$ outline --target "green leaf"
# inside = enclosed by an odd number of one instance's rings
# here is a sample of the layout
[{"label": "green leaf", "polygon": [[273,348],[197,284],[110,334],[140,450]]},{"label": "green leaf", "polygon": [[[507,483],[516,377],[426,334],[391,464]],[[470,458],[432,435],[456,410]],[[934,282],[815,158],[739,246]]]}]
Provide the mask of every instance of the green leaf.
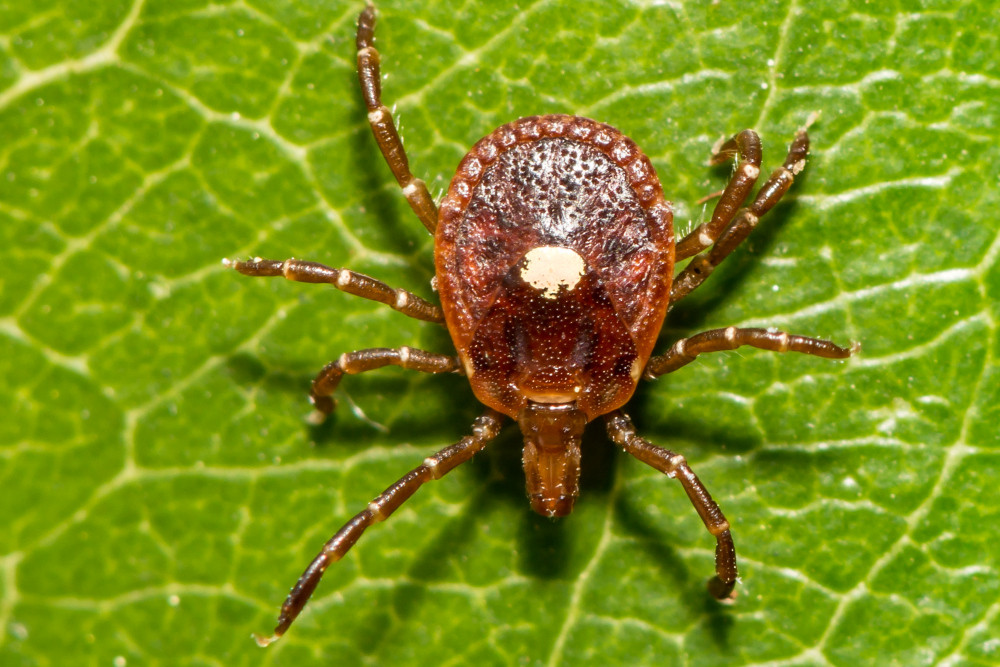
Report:
[{"label": "green leaf", "polygon": [[487,452],[419,493],[330,570],[306,611],[283,641],[262,652],[249,635],[270,630],[285,593],[325,539],[382,489],[433,452],[466,434],[479,408],[464,380],[387,369],[346,380],[335,419],[318,430],[306,424],[308,383],[322,365],[348,349],[405,345],[450,352],[446,331],[325,287],[243,278],[219,264],[227,256],[299,257],[359,270],[432,299],[432,241],[408,209],[370,135],[354,72],[354,25],[361,3],[295,0],[98,2],[31,0],[0,7],[0,462],[0,664],[383,664],[988,665],[1000,663],[1000,509],[999,240],[995,213],[1000,205],[1000,3],[940,0],[864,4],[827,0],[806,3],[602,2],[568,0],[528,3],[383,2],[377,31],[387,104],[396,108],[413,169],[439,194],[467,148],[495,127],[519,116],[557,112],[587,115],[615,125],[642,145],[660,173],[683,233],[706,214],[696,200],[724,185],[728,171],[704,165],[717,138],[751,126],[763,136],[765,173],[782,161],[789,139],[814,111],[812,159],[786,199],[706,284],[673,312],[660,344],[718,326],[769,326],[864,346],[848,363],[752,350],[712,355],[639,390],[629,409],[643,436],[686,455],[733,525],[742,574],[737,603],[722,608],[706,597],[714,544],[677,484],[614,449],[595,427],[585,442],[583,495],[572,517],[555,522],[532,515],[524,498],[519,435],[511,427]]}]

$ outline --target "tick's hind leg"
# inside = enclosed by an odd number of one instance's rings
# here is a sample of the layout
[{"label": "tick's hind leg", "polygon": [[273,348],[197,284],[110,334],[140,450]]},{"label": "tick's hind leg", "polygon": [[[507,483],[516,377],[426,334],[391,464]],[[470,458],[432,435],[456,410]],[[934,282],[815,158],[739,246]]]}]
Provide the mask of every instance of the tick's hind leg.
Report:
[{"label": "tick's hind leg", "polygon": [[318,412],[314,414],[316,422],[320,422],[333,411],[335,404],[331,397],[338,385],[343,374],[356,374],[388,366],[397,366],[407,369],[430,373],[460,372],[462,367],[458,358],[424,351],[404,346],[397,349],[383,348],[374,348],[355,351],[343,354],[339,359],[330,363],[317,375],[311,386],[310,399]]},{"label": "tick's hind leg", "polygon": [[[712,244],[710,250],[693,258],[673,282],[670,300],[672,305],[697,288],[728,255],[747,238],[761,217],[779,201],[794,181],[794,176],[804,168],[809,146],[807,131],[803,129],[796,134],[783,165],[775,170],[760,190],[750,207],[742,209]],[[703,224],[677,245],[678,260],[682,258],[681,251],[685,246],[684,258],[709,246],[701,244],[711,236],[707,234],[699,243],[687,243],[697,233],[701,237]],[[713,162],[724,153],[727,146],[734,142],[735,138],[726,143],[713,158]],[[730,187],[741,175],[739,170],[730,183]],[[723,206],[721,199],[715,211]],[[749,185],[743,195],[749,192]]]},{"label": "tick's hind leg", "polygon": [[422,464],[405,475],[368,504],[367,508],[348,521],[326,544],[300,577],[281,607],[277,625],[270,637],[254,636],[259,646],[266,646],[282,636],[300,613],[319,583],[328,566],[342,558],[368,527],[387,518],[426,482],[440,478],[455,467],[468,460],[498,435],[502,422],[502,415],[492,410],[488,410],[474,422],[471,435],[425,459]]},{"label": "tick's hind leg", "polygon": [[715,558],[716,576],[708,582],[709,591],[717,600],[726,601],[734,597],[733,592],[738,576],[735,551],[729,524],[721,510],[682,456],[671,451],[654,445],[637,435],[629,417],[619,410],[605,416],[607,431],[611,440],[624,448],[626,452],[659,471],[680,482],[707,529],[717,540]]},{"label": "tick's hind leg", "polygon": [[314,262],[289,259],[284,261],[255,258],[245,262],[223,259],[223,264],[245,275],[253,277],[280,277],[299,282],[328,284],[342,291],[371,300],[383,303],[412,318],[438,323],[444,323],[443,313],[440,307],[421,298],[405,290],[391,287],[380,281],[366,275],[345,269],[333,268]]},{"label": "tick's hind leg", "polygon": [[841,347],[829,341],[789,334],[781,331],[767,329],[727,327],[729,328],[709,330],[677,341],[667,353],[650,358],[644,372],[645,379],[652,379],[674,371],[686,365],[703,353],[732,350],[744,345],[772,351],[783,352],[790,351],[815,356],[833,359],[846,359],[859,349],[857,342],[850,348]]},{"label": "tick's hind leg", "polygon": [[356,41],[358,74],[371,128],[380,149],[412,209],[427,229],[433,234],[436,228],[438,216],[437,208],[424,182],[411,173],[406,154],[389,108],[382,103],[381,92],[380,55],[374,47],[375,8],[369,4],[359,15]]}]

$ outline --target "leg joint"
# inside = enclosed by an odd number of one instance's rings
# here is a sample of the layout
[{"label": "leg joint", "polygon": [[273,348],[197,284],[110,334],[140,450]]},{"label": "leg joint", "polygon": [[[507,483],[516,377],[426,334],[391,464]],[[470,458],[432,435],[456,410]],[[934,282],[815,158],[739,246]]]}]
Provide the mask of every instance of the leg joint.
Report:
[{"label": "leg joint", "polygon": [[720,522],[712,524],[707,525],[707,529],[712,535],[717,537],[722,534],[730,530],[730,526],[729,521],[723,518]]},{"label": "leg joint", "polygon": [[383,513],[380,505],[375,501],[370,501],[367,508],[371,514],[374,522],[380,522],[384,521],[387,517]]},{"label": "leg joint", "polygon": [[373,110],[368,113],[368,120],[371,125],[382,125],[387,119],[391,119],[391,111],[384,105],[382,105]]}]

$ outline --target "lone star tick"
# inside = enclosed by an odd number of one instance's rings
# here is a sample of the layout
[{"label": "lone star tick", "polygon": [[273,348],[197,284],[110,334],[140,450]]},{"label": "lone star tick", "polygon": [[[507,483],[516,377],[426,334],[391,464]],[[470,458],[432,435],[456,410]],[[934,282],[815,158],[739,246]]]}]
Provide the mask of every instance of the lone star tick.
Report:
[{"label": "lone star tick", "polygon": [[[712,165],[738,158],[738,165],[708,220],[675,244],[671,212],[653,165],[633,141],[609,125],[578,116],[550,115],[522,118],[501,126],[477,142],[461,162],[440,207],[435,205],[424,182],[413,175],[389,109],[381,100],[380,56],[374,45],[375,8],[367,6],[359,16],[356,42],[359,78],[371,128],[380,149],[414,212],[435,239],[436,282],[441,306],[357,272],[298,260],[223,261],[242,274],[327,284],[349,293],[386,304],[409,317],[445,325],[457,350],[457,357],[410,348],[374,348],[348,352],[326,366],[312,382],[310,397],[321,419],[334,410],[333,395],[342,377],[390,365],[431,373],[463,373],[486,410],[473,423],[472,434],[430,456],[374,499],[330,539],[300,577],[283,604],[273,636],[256,639],[263,647],[283,635],[300,613],[329,565],[343,557],[370,525],[385,520],[426,482],[439,478],[471,458],[499,434],[505,416],[517,421],[524,438],[523,461],[529,500],[534,511],[549,517],[569,515],[579,492],[580,444],[585,425],[601,416],[610,439],[634,457],[680,482],[716,543],[715,576],[709,582],[710,593],[719,600],[731,599],[737,579],[736,557],[728,520],[682,456],[640,438],[623,409],[641,379],[652,380],[690,363],[701,354],[749,346],[779,352],[790,351],[834,359],[848,358],[855,349],[769,329],[727,327],[680,339],[664,354],[651,356],[667,310],[702,283],[782,197],[805,164],[809,142],[805,128],[796,134],[783,165],[774,171],[748,207],[741,207],[759,177],[762,145],[754,130],[742,131],[713,149]],[[675,261],[691,260],[675,278]]]}]

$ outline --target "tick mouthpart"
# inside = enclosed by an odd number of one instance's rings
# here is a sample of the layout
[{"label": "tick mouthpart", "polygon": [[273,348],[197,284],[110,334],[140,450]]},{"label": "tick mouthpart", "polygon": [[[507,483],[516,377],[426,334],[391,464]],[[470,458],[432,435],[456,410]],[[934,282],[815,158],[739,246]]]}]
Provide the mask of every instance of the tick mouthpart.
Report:
[{"label": "tick mouthpart", "polygon": [[577,408],[575,402],[556,404],[529,403],[518,414],[518,422],[524,437],[523,464],[526,478],[527,494],[534,511],[543,516],[553,517],[564,516],[570,513],[579,494],[579,484],[582,434],[587,421],[585,414]]},{"label": "tick mouthpart", "polygon": [[547,496],[540,494],[528,495],[533,510],[540,515],[552,518],[560,517],[568,515],[572,512],[577,496],[573,495]]}]

